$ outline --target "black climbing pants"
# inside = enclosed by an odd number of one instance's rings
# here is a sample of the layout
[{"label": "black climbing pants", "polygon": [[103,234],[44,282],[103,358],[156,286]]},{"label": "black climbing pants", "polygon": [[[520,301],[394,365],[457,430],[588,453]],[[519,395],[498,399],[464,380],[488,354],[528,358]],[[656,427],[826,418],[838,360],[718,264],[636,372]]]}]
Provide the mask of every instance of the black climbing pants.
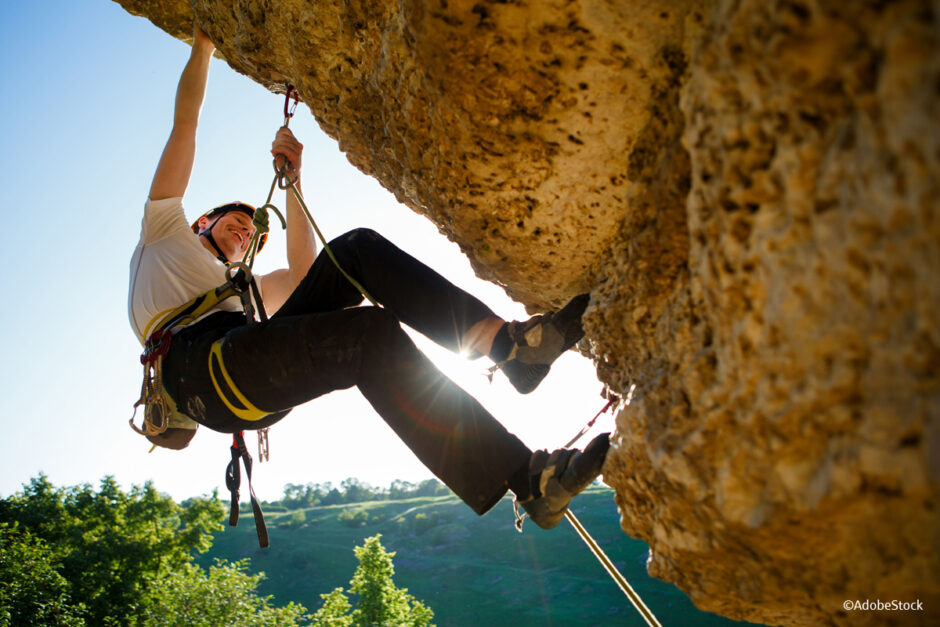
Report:
[{"label": "black climbing pants", "polygon": [[[476,400],[442,374],[416,347],[398,323],[406,324],[446,347],[457,351],[463,334],[477,322],[494,315],[488,307],[373,231],[359,228],[335,239],[329,245],[343,269],[356,279],[385,308],[357,307],[364,298],[339,271],[324,251],[286,302],[269,321],[246,326],[241,313],[217,312],[175,334],[164,364],[165,387],[183,412],[214,431],[229,432],[266,427],[282,419],[293,407],[332,391],[357,386],[376,411],[429,469],[480,515],[505,495],[508,477],[527,464],[532,451],[500,424]],[[219,400],[209,376],[208,360],[211,344],[224,336],[221,355],[232,380],[253,406],[273,414],[254,422],[239,419]]]}]

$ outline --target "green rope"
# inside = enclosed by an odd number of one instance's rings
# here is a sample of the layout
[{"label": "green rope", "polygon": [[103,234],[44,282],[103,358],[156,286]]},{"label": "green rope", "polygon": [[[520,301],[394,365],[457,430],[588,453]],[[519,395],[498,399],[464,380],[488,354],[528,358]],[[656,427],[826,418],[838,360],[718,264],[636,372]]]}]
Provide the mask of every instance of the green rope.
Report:
[{"label": "green rope", "polygon": [[321,242],[325,251],[333,262],[336,267],[351,284],[374,306],[378,306],[377,302],[360,283],[345,271],[339,263],[318,227],[303,199],[301,195],[294,184],[294,182],[291,178],[290,188],[299,202],[305,214],[314,230]]},{"label": "green rope", "polygon": [[286,222],[283,216],[271,202],[275,187],[292,190],[304,213],[320,241],[324,250],[342,275],[374,306],[378,306],[377,302],[364,287],[343,269],[324,237],[296,186],[296,180],[289,174],[287,165],[280,169],[276,158],[274,164],[275,174],[265,204],[256,209],[253,220],[255,231],[249,243],[242,261],[251,268],[254,261],[262,234],[269,232],[269,226],[267,209],[272,209],[278,217],[281,223],[282,229],[286,229]]},{"label": "green rope", "polygon": [[259,247],[261,236],[270,230],[269,223],[268,208],[272,209],[277,216],[281,224],[282,229],[286,229],[286,222],[283,216],[277,208],[271,202],[275,187],[281,174],[275,165],[276,175],[269,190],[266,201],[262,206],[255,210],[252,221],[255,231],[250,241],[242,260],[251,269]]}]

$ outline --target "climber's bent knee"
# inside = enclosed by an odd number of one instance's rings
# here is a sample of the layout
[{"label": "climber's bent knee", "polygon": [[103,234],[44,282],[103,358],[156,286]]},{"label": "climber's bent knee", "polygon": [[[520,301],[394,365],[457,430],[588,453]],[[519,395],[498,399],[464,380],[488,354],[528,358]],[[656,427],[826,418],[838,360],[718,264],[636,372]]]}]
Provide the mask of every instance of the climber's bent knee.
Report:
[{"label": "climber's bent knee", "polygon": [[382,235],[370,228],[361,227],[349,231],[339,236],[330,241],[329,245],[331,249],[366,245],[381,241],[385,239]]}]

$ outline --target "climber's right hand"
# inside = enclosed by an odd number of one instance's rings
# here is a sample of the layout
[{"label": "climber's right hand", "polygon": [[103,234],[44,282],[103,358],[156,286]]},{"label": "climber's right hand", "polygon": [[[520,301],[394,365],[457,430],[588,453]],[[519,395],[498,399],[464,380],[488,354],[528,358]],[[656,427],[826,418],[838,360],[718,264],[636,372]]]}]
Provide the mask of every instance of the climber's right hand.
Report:
[{"label": "climber's right hand", "polygon": [[193,50],[198,49],[197,48],[211,51],[215,49],[215,45],[198,23],[194,21],[193,38]]}]

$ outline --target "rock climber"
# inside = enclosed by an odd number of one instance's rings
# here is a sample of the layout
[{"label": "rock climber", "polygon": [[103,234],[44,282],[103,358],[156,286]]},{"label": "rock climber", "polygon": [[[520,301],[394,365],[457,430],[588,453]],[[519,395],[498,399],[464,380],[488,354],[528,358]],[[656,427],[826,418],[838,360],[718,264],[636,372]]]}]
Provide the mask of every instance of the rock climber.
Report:
[{"label": "rock climber", "polygon": [[[490,356],[521,393],[531,392],[547,373],[552,362],[583,336],[580,319],[590,297],[579,295],[561,310],[522,322],[506,322],[477,300],[373,231],[356,228],[329,243],[339,264],[384,307],[359,306],[363,298],[325,253],[318,256],[313,232],[295,196],[287,193],[287,267],[260,277],[260,289],[270,320],[249,325],[237,298],[226,299],[213,312],[175,331],[163,365],[163,387],[187,419],[148,439],[170,449],[186,448],[198,425],[228,433],[266,428],[284,417],[294,407],[332,391],[357,386],[376,411],[425,465],[479,515],[491,508],[509,490],[539,527],[552,528],[561,520],[570,500],[598,476],[608,448],[608,434],[599,435],[586,448],[533,451],[502,426],[476,400],[447,378],[421,353],[400,326],[406,324],[451,350]],[[189,226],[181,203],[194,164],[196,131],[214,45],[197,24],[191,53],[177,87],[173,126],[154,176],[145,206],[140,239],[130,264],[129,317],[134,331],[143,343],[148,326],[163,313],[225,282],[226,263],[241,258],[254,231],[252,206],[229,202],[206,213]],[[235,415],[214,389],[209,355],[215,345],[230,382],[265,416],[249,422]],[[286,126],[278,129],[270,152],[289,163],[299,187],[303,146]]]}]

